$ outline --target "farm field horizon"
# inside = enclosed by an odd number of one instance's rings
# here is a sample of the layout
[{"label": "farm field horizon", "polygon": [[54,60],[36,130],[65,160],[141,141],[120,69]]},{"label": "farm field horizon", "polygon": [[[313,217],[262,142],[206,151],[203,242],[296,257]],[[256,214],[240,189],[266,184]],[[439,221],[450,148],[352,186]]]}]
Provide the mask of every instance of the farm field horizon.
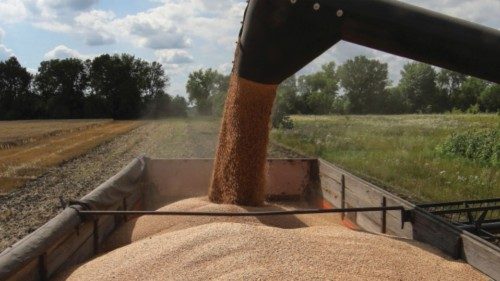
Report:
[{"label": "farm field horizon", "polygon": [[[353,173],[416,202],[461,200],[491,197],[500,197],[500,178],[497,165],[489,166],[460,157],[449,157],[439,154],[436,148],[454,133],[470,130],[500,130],[500,115],[484,114],[473,115],[461,114],[459,115],[348,115],[344,116],[332,115],[317,116],[307,115],[293,115],[292,119],[295,125],[292,130],[274,129],[271,134],[271,141],[306,156],[323,158],[348,170]],[[41,175],[46,168],[59,165],[67,161],[85,154],[90,150],[102,144],[145,124],[163,123],[190,124],[189,129],[193,130],[192,124],[204,123],[206,126],[194,126],[196,131],[191,135],[178,131],[175,138],[180,140],[175,146],[199,146],[209,150],[188,157],[211,157],[215,148],[220,120],[213,118],[205,118],[196,117],[187,119],[179,118],[156,121],[115,121],[107,119],[87,120],[46,120],[0,121],[0,194],[16,188],[29,180]],[[172,140],[156,141],[159,147],[173,145]],[[162,132],[156,132],[155,136],[159,136]]]}]

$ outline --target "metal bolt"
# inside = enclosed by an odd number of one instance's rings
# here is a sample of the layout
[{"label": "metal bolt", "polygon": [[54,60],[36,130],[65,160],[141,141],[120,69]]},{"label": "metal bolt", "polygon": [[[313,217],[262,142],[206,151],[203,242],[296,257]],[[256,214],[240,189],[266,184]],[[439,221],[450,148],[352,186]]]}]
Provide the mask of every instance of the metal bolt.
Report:
[{"label": "metal bolt", "polygon": [[290,0],[291,4],[295,4],[297,1],[298,0]]},{"label": "metal bolt", "polygon": [[339,9],[336,13],[337,17],[342,17],[344,13],[342,9]]},{"label": "metal bolt", "polygon": [[313,8],[316,12],[317,11],[320,9],[320,4],[319,3],[315,3],[313,6]]}]

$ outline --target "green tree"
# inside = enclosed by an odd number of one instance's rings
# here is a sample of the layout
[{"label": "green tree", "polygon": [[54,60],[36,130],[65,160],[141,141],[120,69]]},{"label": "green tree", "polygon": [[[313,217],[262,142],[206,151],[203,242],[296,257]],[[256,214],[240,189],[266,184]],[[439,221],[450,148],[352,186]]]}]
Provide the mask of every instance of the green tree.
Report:
[{"label": "green tree", "polygon": [[439,92],[442,97],[443,103],[440,107],[445,110],[449,110],[453,108],[453,101],[456,99],[460,92],[460,89],[463,83],[467,78],[467,76],[463,74],[449,70],[445,69],[441,69],[441,70],[437,75],[437,79],[436,81]]},{"label": "green tree", "polygon": [[146,85],[144,93],[142,97],[145,108],[145,114],[152,117],[156,118],[161,117],[165,117],[170,115],[171,103],[172,98],[167,94],[166,90],[169,85],[169,77],[166,75],[162,65],[157,62],[153,62],[147,66],[147,70]]},{"label": "green tree", "polygon": [[481,94],[479,99],[480,107],[481,105],[481,110],[488,112],[499,112],[500,110],[500,85],[498,84],[490,84]]},{"label": "green tree", "polygon": [[300,97],[302,101],[301,105],[297,110],[306,114],[326,114],[331,113],[334,100],[338,93],[339,86],[338,85],[339,79],[336,70],[336,66],[335,62],[330,62],[322,66],[321,70],[313,74],[300,76],[298,80],[298,87],[297,89],[300,93]]},{"label": "green tree", "polygon": [[411,110],[409,102],[406,98],[401,91],[399,87],[392,87],[387,89],[387,96],[385,100],[384,111],[383,113],[390,114],[400,114],[409,113]]},{"label": "green tree", "polygon": [[294,75],[282,82],[278,88],[276,100],[274,104],[271,118],[272,122],[272,126],[275,128],[293,128],[293,123],[289,117],[290,113],[291,114],[297,113],[297,106],[299,101],[297,94],[297,79]]},{"label": "green tree", "polygon": [[219,117],[223,115],[225,101],[227,96],[228,88],[229,90],[230,76],[228,75],[222,75],[217,78],[221,80],[215,83],[218,84],[217,89],[209,99],[212,107],[212,114],[215,116],[219,116]]},{"label": "green tree", "polygon": [[204,115],[211,115],[213,110],[213,96],[222,93],[227,92],[228,83],[227,82],[227,77],[221,74],[217,71],[210,68],[205,70],[203,69],[190,73],[188,79],[186,86],[186,90],[189,98],[189,102],[194,102],[195,105],[199,114]]},{"label": "green tree", "polygon": [[470,107],[474,106],[480,102],[480,96],[483,91],[488,87],[488,83],[483,80],[476,78],[472,77],[468,77],[462,84],[456,96],[453,97],[452,101],[453,107],[457,108],[463,111],[467,111]]},{"label": "green tree", "polygon": [[170,116],[186,117],[187,116],[187,112],[188,104],[185,98],[180,96],[175,96],[172,100],[170,104]]},{"label": "green tree", "polygon": [[350,104],[350,112],[363,114],[370,113],[377,113],[383,111],[382,105],[383,105],[386,93],[386,88],[389,84],[388,73],[388,65],[377,60],[371,60],[364,56],[359,56],[349,60],[339,67],[338,71],[340,79],[340,83],[344,90]]},{"label": "green tree", "polygon": [[346,95],[340,95],[335,98],[335,99],[332,106],[332,113],[337,114],[344,115],[349,113],[349,111],[350,105],[349,100]]},{"label": "green tree", "polygon": [[39,113],[37,109],[38,107],[38,97],[34,95],[30,88],[33,76],[24,67],[23,68],[15,57],[12,57],[7,60],[0,62],[0,119],[20,119],[35,118]]},{"label": "green tree", "polygon": [[143,107],[143,96],[147,94],[153,94],[155,90],[151,88],[151,83],[148,84],[148,76],[150,73],[150,68],[147,62],[127,54],[117,55],[111,56],[107,54],[94,58],[91,64],[90,71],[90,84],[95,95],[100,99],[104,101],[107,112],[106,115],[116,119],[131,119],[140,117]]},{"label": "green tree", "polygon": [[435,112],[439,110],[437,105],[439,100],[437,96],[438,92],[436,82],[437,74],[433,67],[425,63],[413,62],[406,64],[401,72],[402,77],[398,85],[399,89],[406,99],[411,112]]},{"label": "green tree", "polygon": [[34,81],[36,88],[44,101],[46,116],[50,118],[82,118],[84,113],[84,94],[88,85],[88,77],[84,63],[82,60],[75,58],[60,60],[58,59],[41,62],[39,69]]}]

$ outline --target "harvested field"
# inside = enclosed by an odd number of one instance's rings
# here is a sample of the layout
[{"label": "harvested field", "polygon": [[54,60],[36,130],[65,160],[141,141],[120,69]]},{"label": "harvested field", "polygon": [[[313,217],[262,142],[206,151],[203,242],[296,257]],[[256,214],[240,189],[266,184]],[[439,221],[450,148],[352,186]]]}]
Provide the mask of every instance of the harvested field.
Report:
[{"label": "harvested field", "polygon": [[[78,199],[118,172],[124,166],[134,158],[144,154],[152,157],[175,158],[209,158],[214,156],[218,133],[219,121],[208,119],[170,119],[162,121],[148,121],[143,125],[98,146],[90,150],[83,155],[56,166],[48,167],[42,176],[28,181],[20,188],[6,195],[0,195],[0,252],[37,228],[53,217],[62,210],[60,198],[65,202],[72,199]],[[271,146],[269,150],[269,157],[302,157],[297,154],[276,146]]]},{"label": "harvested field", "polygon": [[[57,280],[246,280],[435,280],[489,280],[464,262],[449,259],[430,247],[417,242],[351,230],[336,224],[335,220],[319,219],[311,215],[296,216],[269,218],[265,220],[252,218],[234,218],[230,219],[198,218],[183,220],[173,217],[143,217],[129,222],[121,228],[111,240],[129,237],[131,233],[142,234],[135,242],[110,252],[62,274]],[[231,205],[215,205],[202,198],[193,198],[174,203],[162,209],[168,210],[244,212],[248,209]],[[270,205],[252,210],[266,210],[284,207],[279,205]]]},{"label": "harvested field", "polygon": [[[36,122],[21,123],[20,132],[22,132],[18,138],[18,142],[29,139],[34,141],[29,141],[24,145],[20,145],[6,149],[0,150],[0,194],[5,194],[20,186],[30,180],[35,179],[44,173],[50,167],[55,166],[79,156],[85,153],[91,149],[119,135],[126,133],[142,124],[143,123],[137,121],[91,122],[76,122],[66,121],[72,125],[61,125],[66,122],[40,122],[42,128],[37,128]],[[16,132],[10,127],[14,125],[9,124],[8,126],[6,139],[16,139],[11,135]],[[48,130],[49,126],[53,126],[53,131]],[[58,124],[63,129],[57,128]],[[34,128],[31,133],[30,128]]]},{"label": "harvested field", "polygon": [[112,120],[104,120],[38,120],[16,121],[0,121],[0,149],[5,149],[41,140],[48,137],[62,134],[75,131],[83,130],[93,126],[99,125],[106,123],[112,122]]}]

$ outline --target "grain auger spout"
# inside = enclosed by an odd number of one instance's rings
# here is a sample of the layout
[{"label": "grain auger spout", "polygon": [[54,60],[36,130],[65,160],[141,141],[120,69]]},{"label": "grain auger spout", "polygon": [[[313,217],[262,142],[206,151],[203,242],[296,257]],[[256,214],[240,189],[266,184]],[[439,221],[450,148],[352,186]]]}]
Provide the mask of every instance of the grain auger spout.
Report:
[{"label": "grain auger spout", "polygon": [[260,205],[265,197],[265,160],[269,129],[269,119],[277,87],[280,83],[337,43],[343,40],[463,73],[494,82],[500,83],[500,31],[392,0],[249,0],[236,52],[229,93],[227,98],[212,182],[209,194],[212,201],[220,203],[233,203],[247,205]]}]

